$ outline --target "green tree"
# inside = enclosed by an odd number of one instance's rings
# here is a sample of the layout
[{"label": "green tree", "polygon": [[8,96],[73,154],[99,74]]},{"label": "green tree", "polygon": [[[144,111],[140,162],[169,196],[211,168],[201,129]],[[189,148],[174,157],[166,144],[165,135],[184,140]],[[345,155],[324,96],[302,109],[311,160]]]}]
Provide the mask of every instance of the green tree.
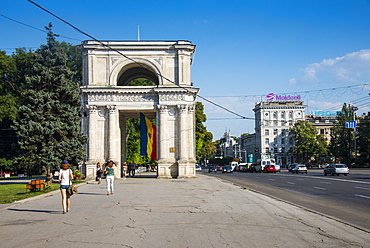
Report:
[{"label": "green tree", "polygon": [[358,162],[361,164],[362,163],[369,163],[370,157],[370,112],[365,116],[363,116],[363,118],[359,120],[359,124],[357,129],[358,145],[358,150],[360,157]]},{"label": "green tree", "polygon": [[196,129],[195,133],[196,139],[196,157],[197,161],[199,161],[203,158],[208,158],[213,155],[214,155],[216,151],[216,147],[212,141],[214,135],[206,130],[208,129],[204,126],[203,122],[207,120],[206,116],[204,112],[204,107],[202,103],[200,102],[196,102],[195,113],[195,121]]},{"label": "green tree", "polygon": [[291,136],[295,142],[294,149],[295,147],[295,153],[302,162],[305,163],[309,162],[309,157],[323,155],[327,153],[328,146],[327,142],[323,136],[317,134],[317,130],[307,121],[298,121],[290,130]]},{"label": "green tree", "polygon": [[346,121],[354,121],[354,112],[350,108],[351,106],[344,103],[341,113],[337,117],[337,123],[333,127],[331,136],[330,149],[331,152],[336,159],[350,164],[351,156],[353,149],[353,129],[346,128],[345,125]]},{"label": "green tree", "polygon": [[85,156],[85,152],[83,146],[86,142],[86,138],[82,133],[80,127],[80,110],[79,83],[73,80],[74,74],[67,65],[67,57],[59,43],[55,40],[55,36],[51,30],[51,24],[49,24],[49,31],[47,37],[47,44],[42,46],[35,52],[34,61],[31,68],[25,76],[26,79],[25,84],[26,88],[14,127],[19,138],[20,154],[17,159],[19,165],[29,171],[41,171],[42,168],[46,168],[48,172],[53,168],[59,167],[60,162],[64,159],[69,160],[71,164],[75,164],[81,161]]}]

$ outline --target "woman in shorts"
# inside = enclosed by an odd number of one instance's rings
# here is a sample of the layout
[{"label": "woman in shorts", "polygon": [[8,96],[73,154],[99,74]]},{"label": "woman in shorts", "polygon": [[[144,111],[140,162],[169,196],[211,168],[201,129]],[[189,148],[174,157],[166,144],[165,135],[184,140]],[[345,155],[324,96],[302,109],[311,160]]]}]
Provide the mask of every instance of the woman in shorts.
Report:
[{"label": "woman in shorts", "polygon": [[71,180],[73,180],[73,175],[72,170],[71,170],[67,160],[64,160],[62,163],[62,168],[59,172],[60,190],[62,198],[62,202],[63,214],[66,214],[70,209],[71,202],[70,197],[71,196],[67,194],[67,189],[71,184],[72,183]]}]

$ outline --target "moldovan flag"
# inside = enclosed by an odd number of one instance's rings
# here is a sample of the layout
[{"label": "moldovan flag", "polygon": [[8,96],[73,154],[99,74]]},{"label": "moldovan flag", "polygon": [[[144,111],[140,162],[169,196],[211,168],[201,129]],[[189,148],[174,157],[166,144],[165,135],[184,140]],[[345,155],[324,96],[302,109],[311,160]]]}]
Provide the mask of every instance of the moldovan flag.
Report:
[{"label": "moldovan flag", "polygon": [[154,124],[146,117],[145,118],[144,114],[140,113],[140,155],[149,157],[154,160],[158,159],[157,158],[156,143],[156,128]]}]

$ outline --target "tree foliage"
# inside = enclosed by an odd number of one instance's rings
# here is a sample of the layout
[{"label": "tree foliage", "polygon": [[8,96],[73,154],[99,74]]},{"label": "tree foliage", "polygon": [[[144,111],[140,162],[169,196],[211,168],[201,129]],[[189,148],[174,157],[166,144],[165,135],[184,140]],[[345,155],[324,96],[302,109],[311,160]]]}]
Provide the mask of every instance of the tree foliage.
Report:
[{"label": "tree foliage", "polygon": [[[349,159],[351,158],[351,154],[353,150],[353,129],[349,129],[345,127],[346,121],[354,121],[354,112],[350,110],[350,106],[344,103],[341,113],[337,117],[337,123],[333,127],[331,137],[330,150],[334,157],[338,160]],[[344,161],[347,163],[349,161]]]},{"label": "tree foliage", "polygon": [[328,150],[328,145],[323,135],[317,134],[317,130],[307,121],[298,121],[290,130],[291,136],[295,142],[294,149],[295,147],[295,153],[300,160],[304,163],[309,162],[309,157],[318,157],[327,154]]},{"label": "tree foliage", "polygon": [[216,150],[216,148],[213,142],[212,141],[213,137],[212,133],[207,131],[207,129],[204,125],[203,123],[207,120],[206,116],[204,112],[204,107],[202,103],[200,102],[196,102],[195,115],[195,121],[196,129],[195,133],[196,139],[196,157],[197,161],[199,161],[203,158],[207,158],[215,154]]},{"label": "tree foliage", "polygon": [[360,160],[359,163],[369,163],[370,155],[370,113],[369,113],[365,116],[363,116],[363,118],[359,120],[359,125],[357,131],[358,135],[358,141],[359,147],[358,151],[360,156]]},{"label": "tree foliage", "polygon": [[47,44],[40,47],[34,54],[32,66],[25,74],[25,90],[22,97],[17,119],[16,119],[14,127],[17,133],[21,150],[20,154],[17,159],[18,163],[29,170],[35,169],[39,171],[43,168],[57,168],[63,159],[68,159],[70,163],[75,164],[82,160],[85,156],[83,146],[86,142],[86,138],[82,133],[80,127],[80,118],[79,114],[81,105],[79,94],[79,83],[74,80],[75,73],[67,66],[67,56],[60,43],[56,41],[53,32],[49,31],[47,37]]}]

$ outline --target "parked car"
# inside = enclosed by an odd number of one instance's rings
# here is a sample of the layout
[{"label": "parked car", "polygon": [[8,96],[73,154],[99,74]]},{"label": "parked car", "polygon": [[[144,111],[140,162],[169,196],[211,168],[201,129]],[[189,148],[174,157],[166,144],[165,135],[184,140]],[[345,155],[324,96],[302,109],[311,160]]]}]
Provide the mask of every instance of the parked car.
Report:
[{"label": "parked car", "polygon": [[298,174],[299,173],[303,173],[301,174],[306,173],[307,175],[307,167],[305,165],[301,164],[296,164],[291,170],[292,173],[294,174],[294,173]]},{"label": "parked car", "polygon": [[241,163],[236,167],[234,168],[234,172],[237,167],[238,169],[238,171],[241,172],[246,172],[249,165],[247,164],[249,163]]},{"label": "parked car", "polygon": [[270,172],[275,173],[276,173],[276,169],[275,165],[266,165],[264,168],[263,172],[266,173]]},{"label": "parked car", "polygon": [[216,170],[218,171],[222,171],[222,166],[216,165]]},{"label": "parked car", "polygon": [[200,165],[196,164],[196,171],[202,171],[202,169]]},{"label": "parked car", "polygon": [[276,172],[280,172],[281,170],[281,166],[279,164],[275,164],[275,166]]},{"label": "parked car", "polygon": [[325,176],[329,174],[331,174],[333,177],[336,174],[338,177],[340,174],[344,174],[342,175],[347,176],[349,173],[349,169],[347,165],[345,164],[331,164],[324,168],[324,174]]},{"label": "parked car", "polygon": [[223,166],[222,171],[222,173],[233,173],[232,167],[230,166]]},{"label": "parked car", "polygon": [[251,164],[248,171],[253,173],[254,172],[258,173],[257,172],[261,173],[262,171],[262,166],[260,165],[255,164]]},{"label": "parked car", "polygon": [[288,165],[287,170],[288,168],[288,172],[292,172],[292,169],[298,164],[292,164]]},{"label": "parked car", "polygon": [[208,170],[209,174],[210,172],[214,172],[217,173],[217,170],[215,166],[209,166]]}]

